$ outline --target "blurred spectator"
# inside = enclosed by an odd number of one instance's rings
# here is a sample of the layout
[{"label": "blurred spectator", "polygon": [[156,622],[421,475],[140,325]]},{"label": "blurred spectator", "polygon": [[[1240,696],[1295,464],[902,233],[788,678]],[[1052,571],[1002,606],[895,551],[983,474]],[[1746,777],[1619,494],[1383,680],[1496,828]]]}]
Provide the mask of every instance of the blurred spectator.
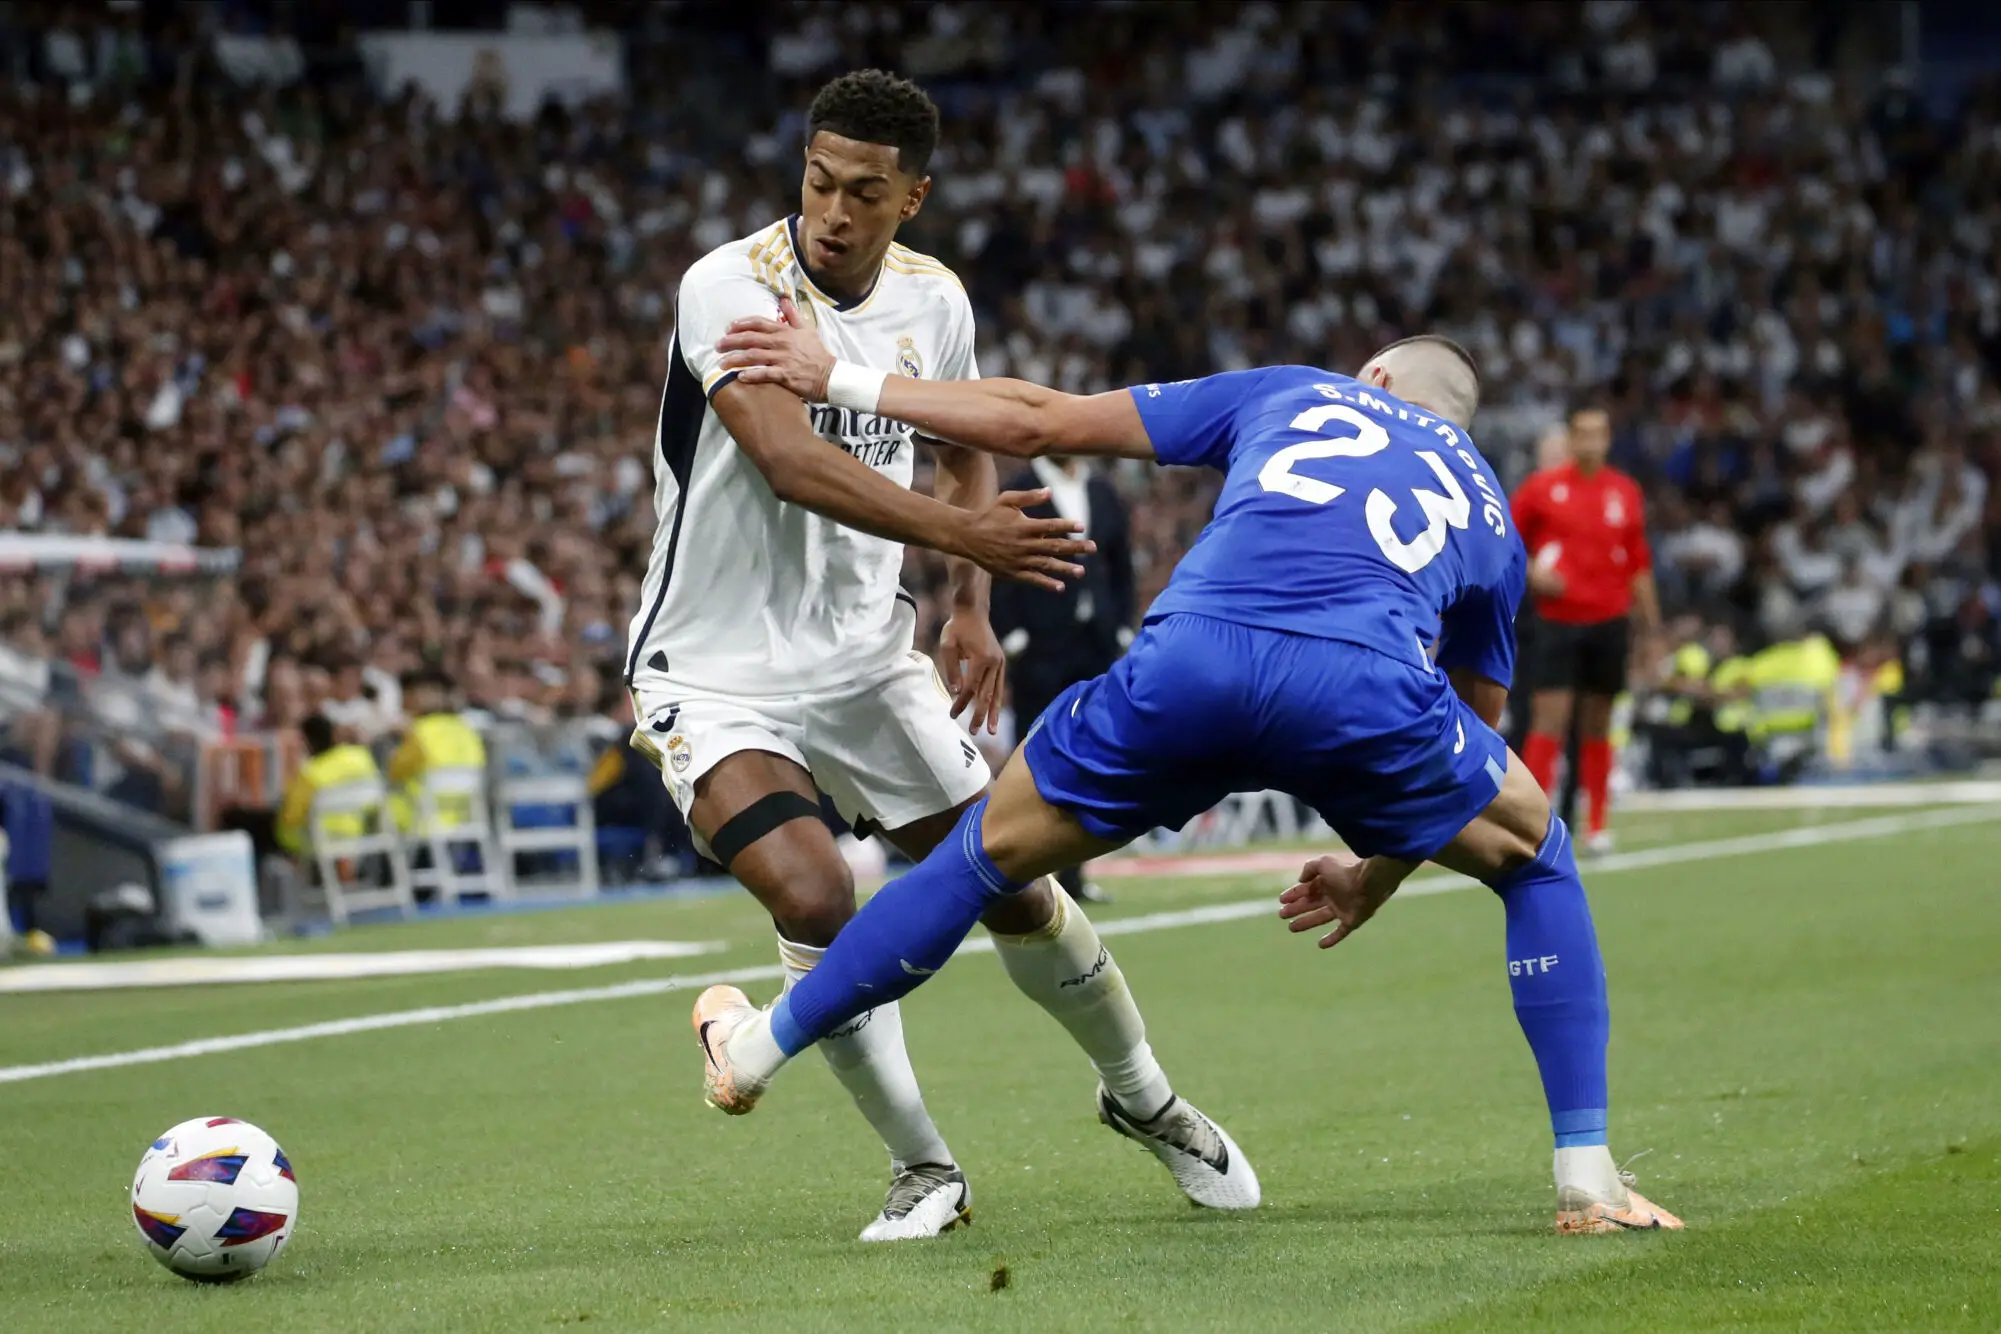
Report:
[{"label": "blurred spectator", "polygon": [[1738,659],[1736,637],[1727,623],[1704,627],[1697,617],[1681,617],[1669,636],[1674,645],[1640,731],[1648,737],[1648,777],[1655,785],[1672,789],[1697,783],[1738,784],[1751,780],[1750,744],[1742,702],[1751,692],[1742,669],[1749,661]]},{"label": "blurred spectator", "polygon": [[634,724],[631,696],[620,689],[607,702],[606,714],[618,725],[618,734],[599,752],[588,774],[587,786],[594,802],[594,818],[602,836],[613,830],[602,871],[613,882],[632,880],[650,872],[664,879],[695,872],[698,861],[682,817],[668,797],[656,762],[631,745],[631,730]]},{"label": "blurred spectator", "polygon": [[[1473,350],[1487,387],[1478,437],[1512,479],[1527,473],[1532,440],[1581,389],[1615,405],[1614,462],[1648,488],[1668,600],[1771,640],[1821,616],[1857,628],[1872,587],[1914,656],[1907,688],[1964,700],[1981,679],[1957,655],[1983,641],[1956,628],[1994,600],[2001,413],[2001,81],[1918,97],[1881,53],[1899,50],[1900,6],[1628,5],[1364,3],[1203,6],[745,3],[733,6],[601,6],[592,15],[625,26],[628,96],[506,120],[478,88],[462,108],[371,89],[320,7],[148,5],[143,15],[36,6],[9,20],[14,75],[0,91],[0,527],[27,533],[119,535],[241,549],[241,576],[203,589],[103,575],[0,580],[7,648],[86,679],[122,661],[170,692],[179,730],[289,728],[325,708],[371,735],[398,723],[394,679],[424,663],[441,668],[483,717],[548,723],[576,678],[616,670],[652,534],[650,449],[678,276],[700,253],[791,208],[804,99],[831,71],[888,62],[928,82],[947,111],[934,192],[904,238],[956,268],[977,307],[981,369],[1085,390],[1292,359],[1349,370],[1394,335],[1437,328]],[[1215,483],[1200,473],[1121,465],[1104,473],[1130,505],[1136,607],[1143,610],[1208,515]],[[213,57],[215,31],[294,24],[310,51],[296,83],[239,86]],[[44,722],[56,682],[6,720],[42,768],[62,762]],[[946,611],[943,563],[913,551],[906,571],[929,636]]]},{"label": "blurred spectator", "polygon": [[[308,757],[290,783],[274,823],[275,840],[280,847],[298,857],[308,853],[308,822],[314,797],[318,792],[363,779],[380,777],[380,770],[367,748],[339,738],[334,724],[322,714],[313,714],[300,725]],[[324,817],[327,830],[338,837],[355,837],[364,832],[366,817],[360,814],[338,814]]]},{"label": "blurred spectator", "polygon": [[[437,769],[471,770],[484,777],[487,759],[485,744],[477,731],[451,705],[450,681],[434,669],[411,674],[401,682],[401,694],[411,713],[409,724],[388,763],[387,776],[393,787],[391,805],[398,828],[407,833],[416,827],[416,814],[422,804],[419,791],[427,775]],[[464,823],[471,814],[466,798],[448,795],[437,798],[436,818],[438,829],[453,829]]]},{"label": "blurred spectator", "polygon": [[[1015,733],[1023,737],[1058,694],[1074,683],[1098,676],[1117,660],[1131,640],[1137,612],[1129,517],[1116,489],[1083,459],[1054,457],[1035,459],[1028,468],[1003,482],[1002,491],[1049,490],[1050,501],[1025,511],[1037,517],[1062,517],[1082,524],[1082,535],[1096,543],[1096,553],[1079,559],[1084,574],[1057,593],[1019,583],[1002,583],[993,590],[991,620],[1007,657]],[[1057,878],[1076,901],[1104,901],[1106,893],[1084,879],[1081,867],[1070,867]]]}]

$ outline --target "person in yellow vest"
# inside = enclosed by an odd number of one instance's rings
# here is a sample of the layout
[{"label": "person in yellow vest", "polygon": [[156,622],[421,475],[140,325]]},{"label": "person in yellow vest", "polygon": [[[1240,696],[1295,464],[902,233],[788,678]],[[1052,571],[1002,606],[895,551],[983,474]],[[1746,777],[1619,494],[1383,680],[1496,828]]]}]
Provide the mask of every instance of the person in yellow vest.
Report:
[{"label": "person in yellow vest", "polygon": [[1716,705],[1716,719],[1720,730],[1739,735],[1747,735],[1752,717],[1750,698],[1752,691],[1752,656],[1733,652],[1721,657],[1711,670],[1708,684]]},{"label": "person in yellow vest", "polygon": [[1748,742],[1732,718],[1733,701],[1748,694],[1748,687],[1739,678],[1748,659],[1737,657],[1735,632],[1723,622],[1705,629],[1697,622],[1686,626],[1667,662],[1667,676],[1658,690],[1666,702],[1658,725],[1653,731],[1649,758],[1650,776],[1663,788],[1710,782],[1730,784],[1745,782]]},{"label": "person in yellow vest", "polygon": [[[303,720],[300,729],[308,755],[288,786],[273,829],[277,845],[296,856],[307,852],[307,820],[316,793],[357,779],[381,777],[374,757],[365,747],[342,740],[330,718],[316,713]],[[365,817],[358,814],[330,816],[324,821],[329,833],[352,838],[366,832]]]},{"label": "person in yellow vest", "polygon": [[1766,778],[1782,782],[1792,782],[1819,756],[1822,726],[1829,715],[1840,670],[1840,656],[1826,635],[1814,631],[1800,638],[1773,643],[1752,656],[1745,676],[1750,687],[1748,731]]},{"label": "person in yellow vest", "polygon": [[1801,638],[1774,643],[1752,656],[1749,673],[1756,716],[1751,730],[1760,737],[1813,732],[1825,715],[1828,700],[1839,676],[1840,658],[1827,636],[1813,632]]},{"label": "person in yellow vest", "polygon": [[[437,769],[470,769],[484,772],[487,755],[482,737],[450,704],[450,683],[441,673],[427,669],[407,676],[402,681],[403,701],[412,720],[389,762],[388,778],[396,789],[390,802],[399,828],[406,833],[413,830],[419,805],[418,792],[426,774]],[[470,813],[464,798],[441,797],[436,814],[440,829],[451,829],[465,822]]]}]

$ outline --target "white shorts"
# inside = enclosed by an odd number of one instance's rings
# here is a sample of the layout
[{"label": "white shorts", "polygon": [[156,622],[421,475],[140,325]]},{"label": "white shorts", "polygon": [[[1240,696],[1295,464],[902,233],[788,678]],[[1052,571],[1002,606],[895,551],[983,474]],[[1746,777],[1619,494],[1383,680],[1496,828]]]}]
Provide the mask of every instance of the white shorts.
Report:
[{"label": "white shorts", "polygon": [[950,697],[929,658],[912,649],[881,674],[828,693],[755,699],[650,684],[635,689],[634,749],[656,756],[669,792],[685,818],[693,803],[695,782],[729,755],[754,749],[778,754],[803,766],[850,824],[864,818],[883,829],[894,829],[953,808],[980,793],[991,780],[991,770],[970,737],[950,716]]}]

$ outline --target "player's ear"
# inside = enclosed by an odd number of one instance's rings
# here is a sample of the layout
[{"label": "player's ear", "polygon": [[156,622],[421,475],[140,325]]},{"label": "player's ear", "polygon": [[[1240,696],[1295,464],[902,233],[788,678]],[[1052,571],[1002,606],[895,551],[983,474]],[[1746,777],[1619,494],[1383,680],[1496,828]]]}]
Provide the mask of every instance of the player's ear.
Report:
[{"label": "player's ear", "polygon": [[1364,381],[1390,392],[1392,385],[1392,377],[1385,366],[1377,364],[1366,369],[1364,377]]},{"label": "player's ear", "polygon": [[900,222],[908,222],[917,215],[929,193],[932,185],[932,178],[927,175],[918,179],[912,186],[901,208],[899,218]]}]

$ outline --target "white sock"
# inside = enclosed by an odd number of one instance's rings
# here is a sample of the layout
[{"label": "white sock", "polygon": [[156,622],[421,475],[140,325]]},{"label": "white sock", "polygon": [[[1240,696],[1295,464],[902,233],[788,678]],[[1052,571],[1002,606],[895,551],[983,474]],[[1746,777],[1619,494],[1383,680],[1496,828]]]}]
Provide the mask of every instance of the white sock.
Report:
[{"label": "white sock", "polygon": [[[924,1162],[951,1166],[955,1160],[928,1113],[905,1047],[899,1006],[894,1001],[861,1014],[816,1043],[832,1071],[884,1142],[894,1163],[902,1167]],[[786,971],[787,991],[819,962],[825,948],[800,945],[779,937],[779,952]]]},{"label": "white sock", "polygon": [[1053,879],[1047,880],[1057,911],[1045,927],[1027,935],[993,935],[997,955],[1017,988],[1056,1018],[1085,1052],[1110,1092],[1124,1110],[1143,1120],[1156,1116],[1173,1097],[1171,1087],[1146,1042],[1144,1024],[1121,972],[1085,915]]},{"label": "white sock", "polygon": [[1612,1203],[1623,1202],[1626,1193],[1607,1145],[1592,1145],[1556,1149],[1554,1153],[1554,1171],[1560,1205],[1567,1205],[1571,1198],[1581,1196],[1590,1200]]},{"label": "white sock", "polygon": [[772,1035],[768,1010],[760,1010],[733,1032],[729,1042],[729,1053],[732,1065],[754,1080],[767,1083],[789,1060]]}]

